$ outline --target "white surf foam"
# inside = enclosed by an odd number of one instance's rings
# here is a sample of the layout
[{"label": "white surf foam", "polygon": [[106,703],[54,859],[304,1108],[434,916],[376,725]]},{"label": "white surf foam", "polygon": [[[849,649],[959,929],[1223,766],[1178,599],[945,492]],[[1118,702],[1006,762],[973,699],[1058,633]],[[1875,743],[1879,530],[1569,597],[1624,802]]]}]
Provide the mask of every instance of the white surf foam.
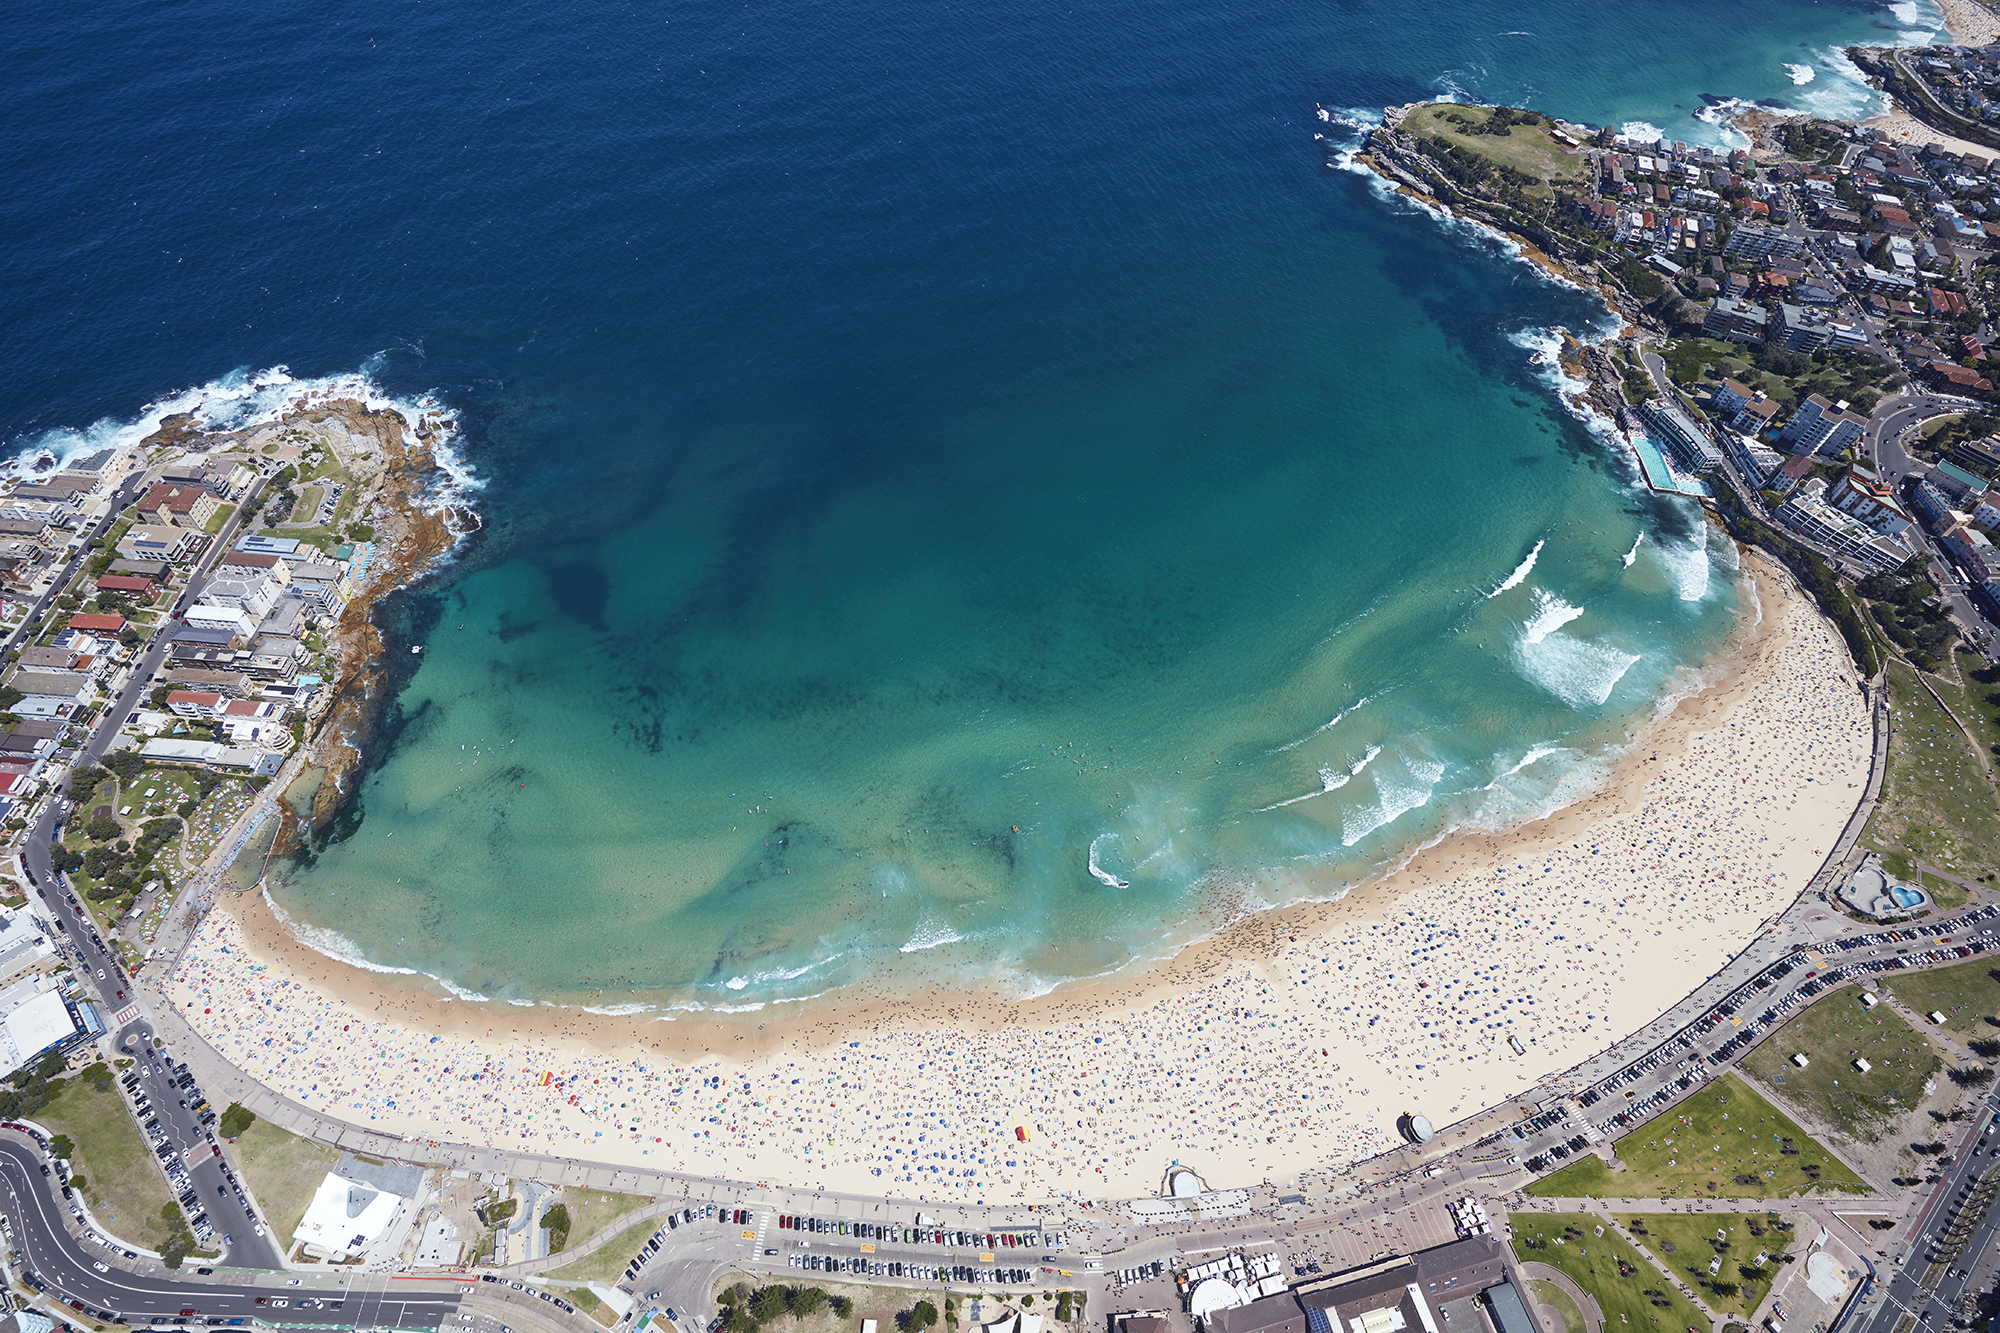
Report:
[{"label": "white surf foam", "polygon": [[907,954],[926,950],[962,941],[965,937],[948,925],[935,921],[925,921],[918,926],[908,941],[899,947],[899,952]]},{"label": "white surf foam", "polygon": [[1115,836],[1110,834],[1101,834],[1090,843],[1087,856],[1087,864],[1089,872],[1092,876],[1109,887],[1120,888],[1128,888],[1130,883],[1102,869],[1098,861],[1098,846],[1105,838]]},{"label": "white surf foam", "polygon": [[1537,559],[1545,544],[1545,539],[1538,539],[1527,555],[1513,571],[1494,588],[1485,595],[1485,599],[1490,600],[1519,585],[1526,579],[1535,566]]},{"label": "white surf foam", "polygon": [[754,985],[759,986],[792,980],[828,966],[836,960],[837,955],[789,969],[779,968],[729,978],[723,983],[725,990],[740,991]]},{"label": "white surf foam", "polygon": [[1446,769],[1442,762],[1426,759],[1405,760],[1403,776],[1386,773],[1376,775],[1377,799],[1374,803],[1349,812],[1343,823],[1341,840],[1344,846],[1351,847],[1369,835],[1428,803]]},{"label": "white surf foam", "polygon": [[1536,588],[1537,609],[1524,626],[1513,651],[1518,670],[1528,680],[1573,708],[1601,706],[1638,657],[1613,647],[1570,635],[1562,629],[1585,613],[1554,594]]},{"label": "white surf foam", "polygon": [[1497,786],[1500,782],[1534,765],[1544,758],[1569,751],[1570,747],[1552,744],[1532,746],[1518,761],[1488,784],[1489,787]]},{"label": "white surf foam", "polygon": [[1283,800],[1257,809],[1252,813],[1263,813],[1306,801],[1340,789],[1362,773],[1383,752],[1380,746],[1371,745],[1351,767],[1344,770],[1330,766],[1323,766],[1317,771],[1323,785],[1319,790]]},{"label": "white surf foam", "polygon": [[334,961],[366,971],[386,975],[420,976],[434,982],[456,998],[471,1002],[490,1002],[495,998],[466,988],[420,969],[382,964],[369,959],[354,942],[335,930],[302,922],[288,914],[272,896],[267,885],[261,891],[262,897],[274,915],[293,937],[306,947]]},{"label": "white surf foam", "polygon": [[354,398],[371,410],[393,409],[405,419],[404,444],[416,446],[415,425],[428,418],[435,431],[428,441],[440,475],[425,497],[432,506],[469,506],[469,499],[486,484],[459,452],[458,416],[430,394],[406,399],[385,392],[372,377],[383,365],[384,354],[376,353],[355,372],[302,380],[294,378],[284,364],[261,370],[238,369],[209,382],[148,403],[130,420],[103,419],[81,429],[56,428],[18,442],[13,458],[0,463],[0,476],[44,473],[102,449],[130,449],[155,432],[166,417],[191,414],[206,431],[241,430],[269,422],[312,401]]},{"label": "white surf foam", "polygon": [[1818,117],[1836,119],[1862,119],[1879,113],[1885,109],[1886,104],[1881,92],[1868,86],[1865,75],[1837,46],[1814,51],[1813,58],[1816,70],[1825,77],[1816,79],[1809,89],[1798,96],[1798,105]]},{"label": "white surf foam", "polygon": [[1375,695],[1365,696],[1341,711],[1328,721],[1313,731],[1293,741],[1265,753],[1275,754],[1289,751],[1320,735],[1332,730],[1341,722],[1380,695],[1380,690]]},{"label": "white surf foam", "polygon": [[1799,63],[1785,63],[1784,67],[1795,86],[1801,86],[1813,82],[1816,77],[1816,71],[1812,65]]},{"label": "white surf foam", "polygon": [[1748,147],[1751,141],[1749,136],[1736,127],[1734,119],[1744,111],[1755,109],[1755,103],[1741,99],[1730,98],[1712,105],[1705,105],[1691,112],[1693,120],[1712,132],[1690,131],[1686,141],[1711,147],[1731,150]]},{"label": "white surf foam", "polygon": [[1623,556],[1623,564],[1624,568],[1630,568],[1635,561],[1640,547],[1644,540],[1644,533],[1642,532],[1635,537],[1634,546]]},{"label": "white surf foam", "polygon": [[1709,593],[1711,580],[1711,564],[1703,529],[1696,532],[1690,545],[1655,544],[1657,556],[1673,581],[1679,600],[1697,603]]},{"label": "white surf foam", "polygon": [[1620,126],[1620,133],[1628,139],[1648,143],[1657,142],[1665,137],[1664,132],[1661,128],[1643,120],[1624,121]]}]

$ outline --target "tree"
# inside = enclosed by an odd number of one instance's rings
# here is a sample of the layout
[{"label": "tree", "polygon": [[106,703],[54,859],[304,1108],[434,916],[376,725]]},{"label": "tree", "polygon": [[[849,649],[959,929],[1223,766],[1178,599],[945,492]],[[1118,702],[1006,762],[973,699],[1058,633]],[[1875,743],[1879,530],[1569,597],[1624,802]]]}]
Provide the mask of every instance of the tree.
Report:
[{"label": "tree", "polygon": [[1982,1087],[1992,1083],[1995,1078],[1995,1072],[1992,1068],[1981,1065],[1955,1071],[1954,1078],[1966,1087]]},{"label": "tree", "polygon": [[939,1319],[939,1313],[935,1305],[927,1300],[920,1300],[908,1312],[907,1327],[914,1333],[919,1333],[936,1325]]},{"label": "tree", "polygon": [[725,1333],[756,1333],[758,1323],[741,1304],[730,1305],[723,1325]]},{"label": "tree", "polygon": [[827,1302],[827,1294],[819,1288],[794,1287],[788,1294],[788,1308],[790,1313],[801,1318],[809,1316],[821,1309]]},{"label": "tree", "polygon": [[74,1154],[74,1143],[68,1136],[61,1134],[55,1134],[49,1141],[49,1151],[55,1158],[67,1160]]},{"label": "tree", "polygon": [[144,771],[146,764],[142,756],[131,750],[122,750],[106,755],[101,762],[104,767],[117,774],[121,781],[130,784]]},{"label": "tree", "polygon": [[853,1308],[851,1299],[843,1295],[830,1297],[830,1307],[837,1318],[844,1320],[850,1317]]},{"label": "tree", "polygon": [[85,825],[84,831],[87,837],[94,841],[103,842],[119,837],[122,832],[122,827],[117,819],[108,815],[101,815],[93,818]]},{"label": "tree", "polygon": [[[225,1138],[239,1138],[255,1121],[255,1116],[239,1103],[233,1102],[220,1117],[218,1124],[218,1130]],[[567,1229],[567,1217],[565,1213],[565,1232]]]},{"label": "tree", "polygon": [[80,1175],[75,1175],[70,1178],[68,1183],[75,1191],[84,1191],[87,1187],[88,1182],[86,1178]]},{"label": "tree", "polygon": [[81,868],[84,862],[84,857],[82,853],[66,845],[57,843],[51,846],[50,857],[53,867],[61,873],[69,874]]}]

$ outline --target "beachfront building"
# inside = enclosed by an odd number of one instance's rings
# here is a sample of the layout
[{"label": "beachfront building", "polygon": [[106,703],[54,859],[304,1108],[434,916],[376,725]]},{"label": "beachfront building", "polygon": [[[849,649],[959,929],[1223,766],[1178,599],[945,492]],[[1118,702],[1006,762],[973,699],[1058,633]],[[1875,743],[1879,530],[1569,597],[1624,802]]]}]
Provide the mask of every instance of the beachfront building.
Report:
[{"label": "beachfront building", "polygon": [[236,577],[217,575],[202,592],[204,606],[235,607],[256,620],[261,620],[280,601],[281,589],[276,581],[268,577]]},{"label": "beachfront building", "polygon": [[[1471,1237],[1410,1256],[1387,1259],[1359,1271],[1297,1287],[1295,1293],[1306,1314],[1309,1333],[1436,1333],[1447,1327],[1460,1327],[1459,1321],[1448,1318],[1439,1305],[1472,1304],[1490,1290],[1509,1285],[1500,1245],[1490,1237]],[[1479,1327],[1482,1322],[1475,1306],[1465,1327]],[[1516,1333],[1504,1323],[1498,1325],[1502,1333]]]},{"label": "beachfront building", "polygon": [[1897,568],[1915,553],[1904,534],[1890,535],[1877,532],[1855,518],[1836,509],[1826,501],[1826,482],[1815,476],[1796,489],[1773,515],[1775,520],[1797,532],[1809,542],[1872,573],[1885,572]]},{"label": "beachfront building", "polygon": [[210,604],[205,602],[189,609],[184,618],[187,625],[193,628],[226,632],[247,639],[255,633],[259,617],[252,615],[239,606]]},{"label": "beachfront building", "polygon": [[365,1162],[344,1152],[322,1181],[293,1235],[308,1257],[325,1261],[363,1259],[381,1246],[393,1253],[414,1216],[424,1190],[424,1170],[406,1164]]},{"label": "beachfront building", "polygon": [[1947,497],[1955,501],[1983,492],[1987,484],[1983,478],[1949,461],[1939,461],[1924,478]]},{"label": "beachfront building", "polygon": [[1720,464],[1722,456],[1720,448],[1704,429],[1695,424],[1679,407],[1659,399],[1652,399],[1637,409],[1654,438],[1664,445],[1675,463],[1698,475],[1712,470]]},{"label": "beachfront building", "polygon": [[235,772],[248,772],[255,776],[275,776],[285,759],[282,753],[210,742],[171,738],[157,738],[146,742],[140,751],[141,757],[151,762],[192,764]]},{"label": "beachfront building", "polygon": [[1867,418],[1846,410],[1847,402],[1833,403],[1818,394],[1812,394],[1798,404],[1779,436],[1779,441],[1791,448],[1793,453],[1835,455],[1857,444],[1867,426]]}]

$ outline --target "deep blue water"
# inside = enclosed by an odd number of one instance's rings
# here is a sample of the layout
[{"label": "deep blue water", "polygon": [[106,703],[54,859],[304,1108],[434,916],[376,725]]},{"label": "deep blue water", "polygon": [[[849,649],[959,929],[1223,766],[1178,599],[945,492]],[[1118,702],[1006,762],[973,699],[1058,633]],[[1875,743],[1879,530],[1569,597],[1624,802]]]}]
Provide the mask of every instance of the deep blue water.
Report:
[{"label": "deep blue water", "polygon": [[[14,448],[81,448],[168,394],[280,363],[302,378],[367,370],[387,394],[433,394],[458,410],[488,529],[456,568],[385,614],[429,650],[398,701],[351,836],[280,886],[281,901],[387,965],[416,967],[488,993],[751,1000],[871,975],[999,973],[1024,986],[1114,966],[1257,902],[1336,889],[1449,821],[1501,821],[1549,802],[1724,633],[1734,604],[1728,561],[1691,510],[1652,502],[1536,380],[1526,349],[1552,327],[1591,328],[1592,305],[1324,164],[1315,108],[1364,108],[1451,93],[1715,139],[1704,97],[1858,109],[1831,48],[1921,30],[1917,17],[1867,5],[1693,1],[1626,11],[1579,3],[948,4],[894,9],[853,1],[251,9],[194,1],[8,12],[0,123],[7,350],[0,362],[0,431]],[[1486,597],[1541,542],[1530,576]]]}]

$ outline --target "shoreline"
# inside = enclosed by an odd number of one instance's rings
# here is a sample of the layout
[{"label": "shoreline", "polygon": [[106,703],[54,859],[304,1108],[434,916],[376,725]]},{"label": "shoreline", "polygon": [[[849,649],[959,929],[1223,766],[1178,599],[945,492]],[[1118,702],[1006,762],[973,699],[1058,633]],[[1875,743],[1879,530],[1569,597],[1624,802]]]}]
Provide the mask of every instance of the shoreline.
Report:
[{"label": "shoreline", "polygon": [[438,995],[425,977],[370,972],[301,944],[261,897],[224,898],[191,943],[168,985],[182,1015],[226,1060],[319,1113],[385,1132],[741,1179],[776,1179],[876,1194],[984,1200],[1151,1195],[1170,1163],[1192,1165],[1218,1188],[1338,1172],[1395,1144],[1394,1117],[1414,1109],[1445,1126],[1577,1064],[1663,1012],[1741,948],[1815,874],[1867,783],[1870,722],[1845,649],[1806,598],[1754,554],[1746,559],[1746,617],[1710,665],[1708,684],[1649,721],[1609,777],[1564,809],[1505,832],[1455,832],[1337,900],[1301,902],[1249,917],[1135,976],[1070,984],[1028,1001],[937,991],[840,1007],[823,998],[794,1015],[609,1015],[545,1006],[470,1003]]}]

